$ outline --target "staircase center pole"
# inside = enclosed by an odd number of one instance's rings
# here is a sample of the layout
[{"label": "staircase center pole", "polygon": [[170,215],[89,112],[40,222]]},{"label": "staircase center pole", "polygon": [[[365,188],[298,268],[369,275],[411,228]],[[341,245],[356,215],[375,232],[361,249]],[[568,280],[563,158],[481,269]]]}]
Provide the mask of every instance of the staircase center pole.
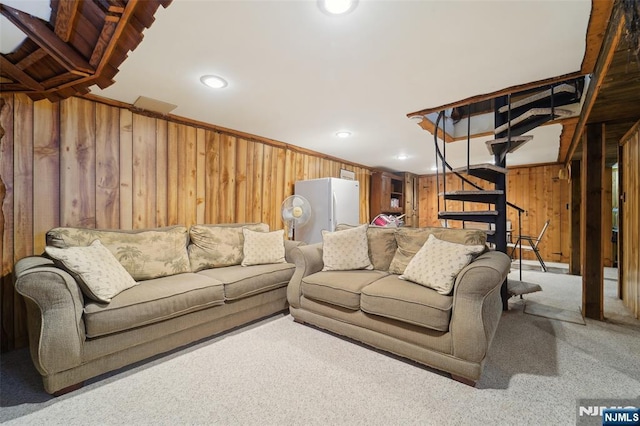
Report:
[{"label": "staircase center pole", "polygon": [[[501,190],[502,194],[497,197],[495,207],[498,214],[496,218],[495,229],[495,242],[496,250],[507,254],[506,227],[507,208],[506,197],[506,175],[502,174],[497,179],[495,185],[495,190]],[[508,97],[507,95],[496,98],[495,102],[494,119],[496,128],[507,122],[499,112],[500,108],[508,104]],[[507,283],[506,279],[501,288],[501,293],[503,305],[503,310],[508,310],[508,297]],[[501,167],[506,167],[506,156],[502,156],[498,153],[494,155],[495,165]],[[498,138],[510,136],[510,129],[494,136]]]}]

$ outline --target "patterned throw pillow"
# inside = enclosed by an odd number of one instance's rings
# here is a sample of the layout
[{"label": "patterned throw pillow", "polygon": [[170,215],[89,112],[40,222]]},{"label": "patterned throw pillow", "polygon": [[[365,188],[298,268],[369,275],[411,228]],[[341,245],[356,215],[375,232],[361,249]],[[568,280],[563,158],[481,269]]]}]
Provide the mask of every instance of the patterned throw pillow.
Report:
[{"label": "patterned throw pillow", "polygon": [[322,231],[323,245],[323,271],[340,270],[354,270],[363,269],[372,270],[373,268],[368,253],[367,224],[353,228],[339,231],[331,232],[324,230]]},{"label": "patterned throw pillow", "polygon": [[486,244],[486,234],[483,230],[469,229],[458,229],[433,227],[417,228],[403,227],[398,229],[395,235],[398,247],[389,267],[389,272],[396,274],[402,274],[409,263],[418,251],[425,243],[430,235],[434,235],[437,239],[454,243],[469,245],[482,245]]},{"label": "patterned throw pillow", "polygon": [[[391,227],[381,227],[373,225],[369,225],[367,231],[369,257],[372,265],[375,270],[387,271],[397,249],[395,233],[397,228]],[[339,224],[335,227],[337,231],[348,229],[352,229],[355,225]]]},{"label": "patterned throw pillow", "polygon": [[264,232],[269,232],[269,225],[264,223],[253,223],[251,224],[227,224],[205,225],[192,225],[189,231],[192,244],[189,245],[188,252],[192,271],[196,272],[205,269],[237,265],[241,264],[243,257],[243,247],[244,243],[243,228],[249,229],[253,231]]},{"label": "patterned throw pillow", "polygon": [[263,264],[286,263],[284,243],[284,230],[279,230],[271,232],[259,232],[253,231],[247,228],[243,228],[244,243],[243,250],[244,257],[241,264],[242,266],[246,266]]},{"label": "patterned throw pillow", "polygon": [[454,285],[455,279],[461,270],[473,260],[473,258],[484,251],[486,245],[467,245],[449,242],[437,239],[434,235],[430,235],[425,243],[411,260],[400,278],[414,282],[431,288],[444,295],[451,293]]},{"label": "patterned throw pillow", "polygon": [[135,281],[107,248],[102,245],[100,241],[96,240],[90,246],[71,247],[63,249],[47,246],[45,252],[76,278],[85,296],[99,302],[109,303],[114,296],[127,289],[137,285]]}]

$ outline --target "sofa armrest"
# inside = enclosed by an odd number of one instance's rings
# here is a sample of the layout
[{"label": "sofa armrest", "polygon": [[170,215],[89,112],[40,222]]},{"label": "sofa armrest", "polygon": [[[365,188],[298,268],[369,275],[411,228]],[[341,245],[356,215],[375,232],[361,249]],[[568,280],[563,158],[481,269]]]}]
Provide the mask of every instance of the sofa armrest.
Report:
[{"label": "sofa armrest", "polygon": [[307,245],[303,245],[295,248],[291,251],[291,255],[296,267],[295,271],[287,287],[287,298],[290,305],[296,308],[300,308],[301,284],[303,278],[314,273],[321,271],[323,267],[322,254],[322,243]]},{"label": "sofa armrest", "polygon": [[288,263],[294,263],[293,259],[291,255],[291,251],[295,248],[307,244],[304,242],[300,241],[284,240],[285,254],[285,258]]},{"label": "sofa armrest", "polygon": [[510,258],[506,254],[496,251],[490,251],[481,255],[459,273],[454,288],[454,296],[450,329],[452,336],[453,354],[456,357],[480,363],[485,357],[496,330],[502,311],[502,302],[500,294],[500,289],[510,270]]},{"label": "sofa armrest", "polygon": [[50,259],[34,256],[22,259],[16,263],[14,271],[14,284],[16,291],[25,298],[27,310],[27,323],[31,356],[38,371],[44,376],[80,365],[82,354],[82,348],[85,337],[84,323],[82,318],[84,299],[78,284],[70,274],[54,265]]}]

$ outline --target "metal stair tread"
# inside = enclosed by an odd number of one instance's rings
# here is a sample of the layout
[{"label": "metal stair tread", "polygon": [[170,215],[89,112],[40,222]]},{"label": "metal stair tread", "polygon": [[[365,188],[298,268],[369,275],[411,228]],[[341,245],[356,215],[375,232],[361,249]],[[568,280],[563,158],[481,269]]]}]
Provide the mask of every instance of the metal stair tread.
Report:
[{"label": "metal stair tread", "polygon": [[502,132],[507,130],[509,127],[513,127],[522,122],[532,117],[539,116],[551,115],[553,110],[554,116],[561,117],[565,117],[569,116],[573,113],[569,110],[558,108],[532,108],[518,116],[514,118],[509,122],[505,123],[498,127],[494,129],[494,134],[498,134]]},{"label": "metal stair tread", "polygon": [[[501,167],[495,165],[490,163],[478,163],[480,164],[469,165],[468,169],[471,171],[474,170],[490,170],[494,172],[506,174],[508,173],[508,169]],[[454,169],[454,172],[461,173],[466,173],[468,167],[464,166]]]},{"label": "metal stair tread", "polygon": [[[509,137],[500,138],[491,140],[485,142],[489,153],[494,155],[498,153],[502,153],[502,151],[497,149],[509,143]],[[526,143],[533,139],[533,135],[524,135],[520,136],[511,136],[511,144],[507,152],[511,153],[515,151]]]},{"label": "metal stair tread", "polygon": [[439,212],[439,215],[460,216],[460,217],[469,216],[498,216],[498,210],[480,210],[478,211],[443,211]]},{"label": "metal stair tread", "polygon": [[[512,110],[525,105],[551,96],[551,88],[546,90],[527,97],[519,100],[511,104],[511,108]],[[576,93],[576,88],[572,85],[564,83],[554,87],[553,90],[553,94],[556,95],[562,93]],[[510,105],[505,105],[498,109],[499,113],[504,113],[508,111]]]},{"label": "metal stair tread", "polygon": [[450,191],[445,193],[441,193],[438,195],[468,195],[487,194],[500,195],[504,193],[504,191],[500,190],[457,190],[455,191]]}]

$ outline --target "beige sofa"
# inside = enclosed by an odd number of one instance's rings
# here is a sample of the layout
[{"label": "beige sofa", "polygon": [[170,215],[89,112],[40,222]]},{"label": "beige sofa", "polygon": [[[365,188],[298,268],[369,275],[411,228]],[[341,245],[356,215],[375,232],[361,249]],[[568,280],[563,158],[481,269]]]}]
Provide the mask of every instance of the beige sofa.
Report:
[{"label": "beige sofa", "polygon": [[486,236],[481,231],[434,228],[381,228],[369,227],[366,232],[369,255],[373,269],[343,270],[325,270],[326,242],[298,247],[291,251],[291,255],[296,265],[296,271],[288,286],[288,298],[291,314],[297,322],[310,324],[449,373],[457,380],[473,386],[480,377],[485,359],[502,312],[500,289],[509,271],[510,259],[506,254],[486,249],[458,273],[451,293],[440,292],[408,280],[399,279],[431,234],[441,240],[471,245],[485,244]]},{"label": "beige sofa", "polygon": [[[286,288],[295,268],[289,261],[291,249],[301,244],[280,239],[284,247],[277,264],[258,258],[255,265],[242,266],[247,259],[242,250],[247,248],[243,228],[266,233],[268,226],[263,224],[199,225],[188,229],[181,226],[139,231],[113,231],[70,228],[55,228],[47,234],[48,250],[57,255],[56,249],[101,245],[107,248],[135,281],[133,286],[112,297],[108,303],[98,301],[79,277],[73,275],[46,256],[35,256],[22,259],[15,266],[15,288],[26,300],[30,351],[35,366],[42,376],[46,392],[61,394],[78,387],[87,379],[287,309]],[[258,246],[258,257],[262,256],[265,250]],[[98,288],[95,293],[105,290]]]}]

